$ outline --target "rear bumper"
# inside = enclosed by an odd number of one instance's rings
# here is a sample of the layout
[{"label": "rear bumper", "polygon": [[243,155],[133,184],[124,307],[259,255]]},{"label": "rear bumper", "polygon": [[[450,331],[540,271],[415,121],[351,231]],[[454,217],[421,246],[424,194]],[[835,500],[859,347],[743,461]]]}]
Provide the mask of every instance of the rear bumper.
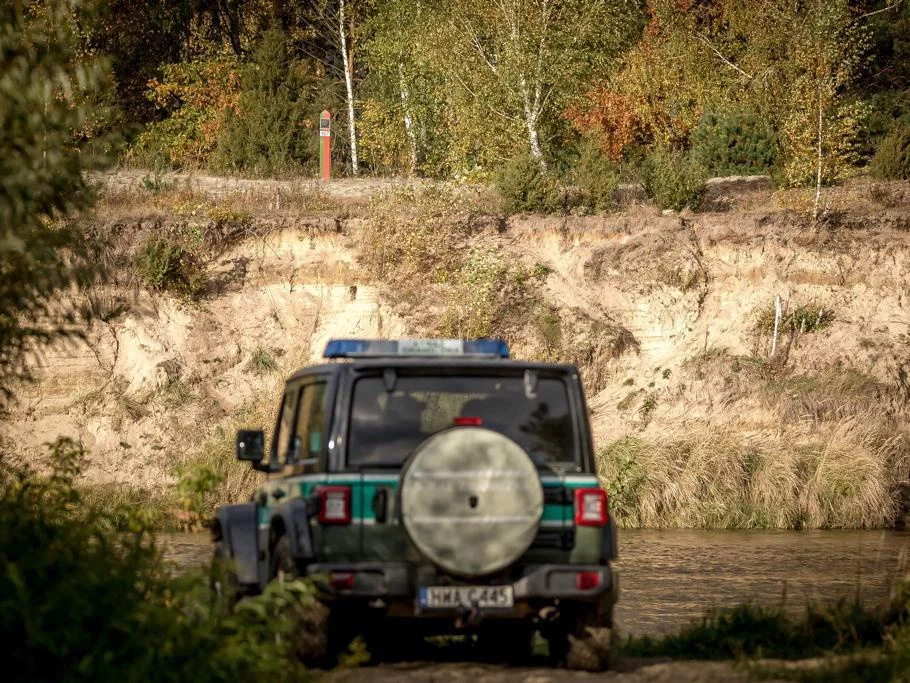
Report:
[{"label": "rear bumper", "polygon": [[[435,585],[441,582],[432,568],[420,568],[404,563],[356,563],[352,564],[316,564],[308,566],[307,575],[325,575],[329,577],[327,589],[328,597],[340,600],[359,600],[393,602],[415,602],[420,587]],[[615,602],[618,592],[618,573],[607,565],[530,565],[525,567],[517,579],[510,581],[490,581],[491,584],[512,584],[515,605],[543,605],[557,600],[578,602],[605,603]],[[596,585],[590,588],[579,588],[577,576],[581,573],[587,574],[589,583],[592,574],[597,576]],[[445,583],[458,584],[457,580],[446,578]]]}]

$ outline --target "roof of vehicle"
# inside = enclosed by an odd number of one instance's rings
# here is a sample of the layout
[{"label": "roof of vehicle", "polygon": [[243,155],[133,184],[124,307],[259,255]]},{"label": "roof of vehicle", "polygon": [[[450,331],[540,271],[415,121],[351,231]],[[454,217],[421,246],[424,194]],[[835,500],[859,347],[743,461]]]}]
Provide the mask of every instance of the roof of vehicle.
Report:
[{"label": "roof of vehicle", "polygon": [[473,370],[483,369],[484,370],[513,372],[517,370],[534,370],[555,371],[559,373],[577,373],[578,369],[574,364],[540,362],[508,359],[479,358],[452,356],[423,356],[417,357],[395,356],[376,358],[369,358],[331,362],[300,368],[289,377],[288,381],[315,374],[376,369],[391,367],[402,368],[438,368],[449,372],[461,368]]}]

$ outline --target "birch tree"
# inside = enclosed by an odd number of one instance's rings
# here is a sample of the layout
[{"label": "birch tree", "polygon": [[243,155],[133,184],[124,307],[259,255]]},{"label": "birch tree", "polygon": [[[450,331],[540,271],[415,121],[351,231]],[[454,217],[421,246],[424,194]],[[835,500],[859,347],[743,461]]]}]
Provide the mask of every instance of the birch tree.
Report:
[{"label": "birch tree", "polygon": [[381,130],[369,130],[368,124],[361,127],[361,139],[364,143],[364,157],[376,153],[372,148],[393,152],[401,158],[400,168],[405,168],[409,174],[444,176],[449,172],[448,152],[451,141],[449,121],[453,114],[446,79],[433,62],[432,56],[436,34],[432,27],[438,22],[438,14],[422,0],[388,0],[379,7],[364,30],[363,63],[369,75],[364,85],[364,94],[382,109],[384,120],[392,124]]},{"label": "birch tree", "polygon": [[789,45],[789,62],[794,73],[791,83],[792,97],[788,114],[782,124],[782,141],[788,160],[783,171],[787,181],[794,185],[812,185],[816,188],[813,215],[817,218],[822,185],[840,178],[860,161],[858,139],[862,128],[865,109],[852,92],[870,46],[870,37],[859,18],[853,14],[848,0],[813,0],[806,8],[799,27],[792,35]]},{"label": "birch tree", "polygon": [[[423,8],[420,0],[391,0],[382,5],[367,27],[368,36],[364,48],[364,55],[371,78],[372,93],[400,124],[406,142],[409,174],[414,175],[419,169],[421,152],[420,135],[417,129],[420,124],[419,105],[414,101],[419,98],[419,84],[422,68],[420,33],[422,28]],[[384,135],[395,135],[390,131],[384,131]]]},{"label": "birch tree", "polygon": [[352,61],[353,44],[349,49],[349,42],[346,11],[346,0],[338,0],[338,33],[339,47],[342,58],[345,84],[350,146],[352,173],[356,177],[359,172],[357,149],[357,136],[355,116]]},{"label": "birch tree", "polygon": [[370,0],[320,0],[318,11],[322,19],[322,29],[329,38],[329,44],[334,46],[334,54],[327,54],[320,58],[328,72],[339,77],[343,83],[351,167],[351,171],[354,176],[359,174],[358,138],[356,114],[356,77],[355,58],[359,25],[367,18],[370,8]]},{"label": "birch tree", "polygon": [[568,101],[574,97],[593,74],[605,71],[636,28],[637,3],[627,0],[443,0],[437,25],[436,64],[454,87],[459,88],[475,111],[487,113],[546,169],[547,127],[555,122]]}]

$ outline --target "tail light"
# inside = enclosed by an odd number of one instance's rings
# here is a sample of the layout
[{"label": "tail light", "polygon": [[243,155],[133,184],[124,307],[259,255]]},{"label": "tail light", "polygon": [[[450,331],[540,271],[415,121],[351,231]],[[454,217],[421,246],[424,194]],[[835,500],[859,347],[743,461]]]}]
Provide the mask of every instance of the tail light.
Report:
[{"label": "tail light", "polygon": [[482,426],[483,421],[481,417],[465,416],[455,417],[453,421],[454,426]]},{"label": "tail light", "polygon": [[353,573],[343,572],[344,573],[332,572],[330,575],[330,586],[336,590],[353,590],[355,582]]},{"label": "tail light", "polygon": [[320,504],[319,507],[318,520],[320,524],[350,524],[352,520],[351,507],[351,487],[337,486],[328,486],[317,489]]},{"label": "tail light", "polygon": [[607,522],[607,502],[606,493],[601,489],[588,488],[575,490],[575,523],[579,526],[604,526]]},{"label": "tail light", "polygon": [[588,571],[584,572],[580,572],[576,574],[576,586],[578,590],[591,590],[598,587],[600,583],[600,573],[596,571]]}]

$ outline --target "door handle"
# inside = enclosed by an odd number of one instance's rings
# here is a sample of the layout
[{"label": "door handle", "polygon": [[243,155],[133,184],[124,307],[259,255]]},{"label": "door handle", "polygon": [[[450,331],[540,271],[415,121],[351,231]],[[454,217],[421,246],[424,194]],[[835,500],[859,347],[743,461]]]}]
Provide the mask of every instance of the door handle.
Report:
[{"label": "door handle", "polygon": [[388,489],[384,488],[378,488],[374,494],[372,501],[372,507],[375,519],[377,524],[385,524],[387,520],[388,502]]}]

